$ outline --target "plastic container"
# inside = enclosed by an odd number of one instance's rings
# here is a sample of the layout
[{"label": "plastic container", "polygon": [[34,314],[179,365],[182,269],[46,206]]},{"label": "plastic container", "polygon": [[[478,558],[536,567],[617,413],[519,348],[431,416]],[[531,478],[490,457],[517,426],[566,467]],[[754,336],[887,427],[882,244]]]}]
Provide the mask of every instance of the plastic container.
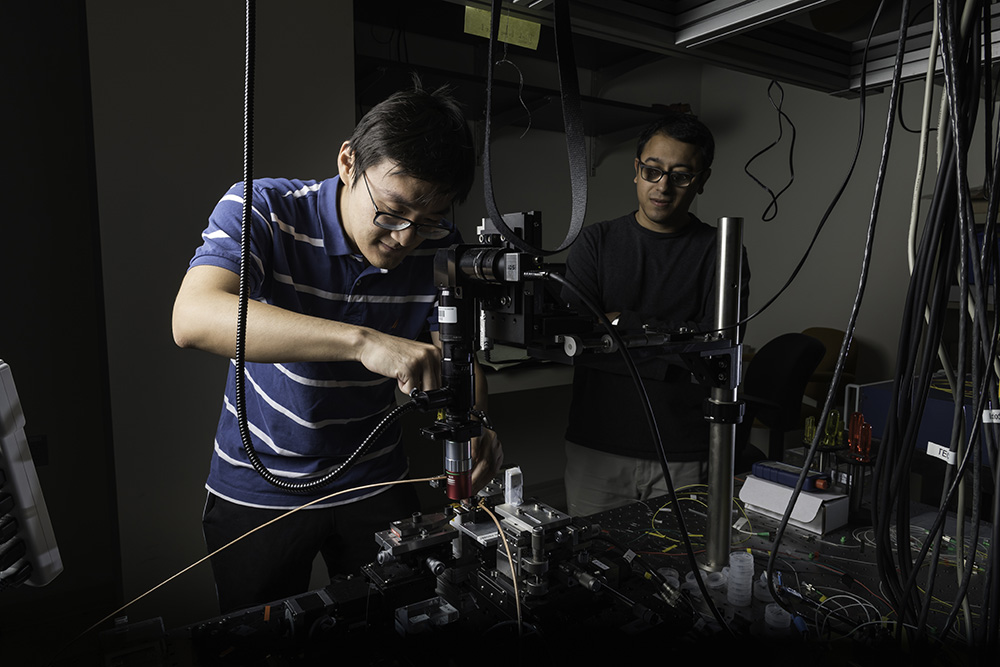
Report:
[{"label": "plastic container", "polygon": [[729,575],[727,595],[727,602],[736,607],[745,607],[750,605],[752,601],[753,578],[754,572],[754,558],[749,552],[734,552],[730,554],[729,567]]},{"label": "plastic container", "polygon": [[774,602],[774,598],[772,595],[768,584],[766,572],[762,572],[759,578],[754,581],[753,590],[753,597],[757,600],[766,603]]},{"label": "plastic container", "polygon": [[791,623],[791,615],[778,604],[773,602],[766,605],[765,610],[765,631],[768,636],[782,636],[788,634]]},{"label": "plastic container", "polygon": [[659,568],[657,571],[669,585],[676,589],[680,588],[681,582],[680,584],[679,574],[677,570],[673,568]]}]

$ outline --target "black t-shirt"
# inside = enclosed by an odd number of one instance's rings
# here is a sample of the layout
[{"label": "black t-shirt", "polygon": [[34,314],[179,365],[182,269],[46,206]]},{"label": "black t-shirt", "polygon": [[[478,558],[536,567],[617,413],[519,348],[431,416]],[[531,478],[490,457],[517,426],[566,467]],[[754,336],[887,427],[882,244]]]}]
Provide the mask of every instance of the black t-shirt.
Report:
[{"label": "black t-shirt", "polygon": [[[664,234],[644,229],[632,214],[585,227],[571,249],[567,261],[566,278],[606,313],[620,312],[618,328],[625,331],[641,329],[642,325],[654,322],[672,331],[684,325],[698,331],[711,330],[715,312],[714,285],[717,239],[717,230],[695,218],[680,232]],[[603,451],[647,459],[658,458],[638,388],[621,360],[616,368],[606,369],[606,360],[600,369],[577,364],[574,374],[573,395],[566,436],[571,442]],[[662,358],[639,363],[645,389],[669,460],[686,461],[707,459],[708,425],[703,416],[703,402],[710,390],[694,382],[690,371],[677,359]],[[749,270],[744,263],[742,307],[747,305]],[[562,297],[585,312],[576,295],[564,288]]]}]

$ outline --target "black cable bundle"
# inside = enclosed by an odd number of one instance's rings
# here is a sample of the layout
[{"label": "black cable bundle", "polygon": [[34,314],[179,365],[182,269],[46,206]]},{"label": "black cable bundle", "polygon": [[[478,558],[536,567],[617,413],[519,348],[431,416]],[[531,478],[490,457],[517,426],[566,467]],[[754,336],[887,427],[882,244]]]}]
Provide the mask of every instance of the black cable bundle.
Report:
[{"label": "black cable bundle", "polygon": [[[877,545],[876,562],[886,595],[897,614],[897,639],[910,631],[917,647],[926,645],[930,637],[927,621],[934,593],[947,510],[958,492],[960,510],[964,507],[960,484],[971,477],[972,493],[971,522],[973,528],[972,549],[961,564],[964,570],[941,637],[948,635],[964,603],[967,617],[967,643],[996,647],[997,615],[1000,600],[992,551],[986,564],[988,594],[982,606],[979,638],[973,636],[967,598],[976,561],[981,509],[979,499],[984,448],[996,464],[994,427],[983,429],[977,419],[966,434],[966,410],[977,416],[995,405],[988,398],[997,395],[996,359],[998,324],[988,305],[996,302],[992,283],[996,277],[996,159],[987,161],[990,204],[982,242],[978,239],[967,172],[969,151],[983,87],[980,44],[985,31],[973,20],[965,30],[959,26],[963,6],[939,0],[937,5],[948,114],[942,118],[940,167],[911,276],[905,304],[889,412],[872,479],[872,512]],[[911,545],[909,477],[916,449],[918,432],[939,356],[954,385],[954,410],[949,448],[952,464],[947,467],[937,514],[916,556]],[[948,312],[958,312],[958,343],[953,360],[940,350]],[[989,5],[979,4],[972,16],[981,14],[988,25]],[[957,284],[959,308],[949,311],[948,303]],[[958,512],[959,534],[964,534],[965,510]],[[971,405],[967,405],[966,378],[971,378]],[[917,581],[926,564],[927,570],[921,593]],[[997,502],[994,495],[994,544],[998,537],[996,533]]]}]

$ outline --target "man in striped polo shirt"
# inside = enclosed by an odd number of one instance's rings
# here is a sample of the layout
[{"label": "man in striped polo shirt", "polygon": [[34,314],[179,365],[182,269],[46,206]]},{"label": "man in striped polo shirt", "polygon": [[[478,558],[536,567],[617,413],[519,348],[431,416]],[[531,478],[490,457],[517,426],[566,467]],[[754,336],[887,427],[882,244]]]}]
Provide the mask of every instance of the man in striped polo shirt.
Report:
[{"label": "man in striped polo shirt", "polygon": [[[338,491],[345,491],[251,535],[212,559],[222,612],[289,597],[307,590],[315,554],[321,553],[331,575],[355,573],[375,555],[374,532],[420,508],[412,484],[370,486],[404,479],[408,471],[398,424],[392,424],[341,478],[311,493],[289,492],[282,479],[294,485],[322,478],[345,461],[396,405],[396,388],[403,392],[438,388],[441,369],[433,265],[435,250],[459,242],[458,233],[446,217],[453,203],[465,200],[474,178],[475,153],[471,134],[457,103],[443,91],[430,92],[417,88],[395,94],[368,112],[337,154],[338,176],[325,180],[258,179],[253,182],[250,245],[245,278],[249,297],[246,329],[244,390],[248,430],[261,463],[279,483],[270,482],[251,465],[242,444],[236,412],[235,361],[231,364],[207,482],[208,496],[202,523],[210,552],[286,511]],[[244,184],[238,182],[217,204],[180,288],[172,315],[176,344],[235,358]],[[474,488],[480,488],[497,470],[502,454],[494,433],[487,431],[474,444]],[[485,385],[477,368],[477,408],[485,408]]]}]

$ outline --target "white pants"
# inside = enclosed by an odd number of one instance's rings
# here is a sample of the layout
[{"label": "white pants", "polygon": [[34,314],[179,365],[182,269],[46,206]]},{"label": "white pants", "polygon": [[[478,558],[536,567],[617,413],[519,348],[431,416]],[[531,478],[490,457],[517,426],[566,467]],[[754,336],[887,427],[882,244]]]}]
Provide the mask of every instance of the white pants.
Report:
[{"label": "white pants", "polygon": [[[582,446],[566,441],[567,465],[565,475],[565,481],[568,513],[573,516],[585,516],[622,506],[629,503],[669,493],[660,462],[612,454]],[[708,462],[696,461],[686,462],[668,462],[668,468],[675,491],[693,484],[703,484],[707,478]]]}]

